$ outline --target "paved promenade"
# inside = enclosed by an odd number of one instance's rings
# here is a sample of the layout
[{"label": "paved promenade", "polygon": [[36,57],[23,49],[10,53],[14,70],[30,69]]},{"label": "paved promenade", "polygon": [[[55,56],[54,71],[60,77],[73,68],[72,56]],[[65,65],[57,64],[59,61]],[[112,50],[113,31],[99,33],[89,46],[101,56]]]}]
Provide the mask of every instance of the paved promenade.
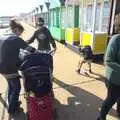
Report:
[{"label": "paved promenade", "polygon": [[[106,89],[104,83],[103,74],[104,76],[104,66],[99,64],[93,63],[92,65],[92,69],[94,73],[95,74],[92,74],[88,77],[82,75],[78,75],[75,71],[79,59],[79,55],[75,53],[61,44],[57,42],[57,51],[55,55],[54,56],[54,79],[55,77],[54,84],[54,91],[56,100],[55,101],[56,106],[58,114],[56,120],[96,120],[96,118],[99,112],[100,106],[102,102],[106,95]],[[24,92],[22,88],[20,98],[22,102],[22,107],[24,108],[24,112],[21,112],[19,116],[18,114],[15,119],[16,120],[26,120],[25,114],[26,110],[26,104],[23,94]],[[23,23],[25,30],[24,35],[22,36],[26,41],[33,34],[34,28],[24,23]],[[0,92],[1,92],[4,97],[5,95],[6,87],[7,85],[5,80],[1,75],[0,78]],[[107,120],[119,120],[114,116],[116,116],[115,109],[115,105],[112,110],[110,112]],[[3,112],[3,107],[1,103],[0,104],[0,120],[7,120],[7,113],[5,110],[4,119],[1,119]],[[32,43],[33,46],[38,46],[37,45],[36,41],[33,45]]]}]

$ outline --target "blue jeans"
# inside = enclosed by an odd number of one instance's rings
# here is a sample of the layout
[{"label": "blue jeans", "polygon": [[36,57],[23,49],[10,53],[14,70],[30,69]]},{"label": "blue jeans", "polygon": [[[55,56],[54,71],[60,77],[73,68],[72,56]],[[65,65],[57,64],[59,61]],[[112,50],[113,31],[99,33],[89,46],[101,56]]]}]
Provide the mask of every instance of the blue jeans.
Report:
[{"label": "blue jeans", "polygon": [[21,86],[19,76],[18,78],[14,78],[6,80],[8,81],[8,105],[9,103],[8,113],[14,114],[18,107],[19,107],[19,103],[18,100],[19,102],[19,97]]}]

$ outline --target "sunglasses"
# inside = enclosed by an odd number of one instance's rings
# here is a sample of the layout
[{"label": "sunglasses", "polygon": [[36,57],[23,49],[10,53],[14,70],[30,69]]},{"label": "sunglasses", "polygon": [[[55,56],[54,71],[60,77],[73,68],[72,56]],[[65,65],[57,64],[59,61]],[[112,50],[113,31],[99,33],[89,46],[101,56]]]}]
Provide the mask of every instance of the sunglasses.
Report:
[{"label": "sunglasses", "polygon": [[38,22],[38,23],[39,26],[43,26],[45,24],[41,22]]}]

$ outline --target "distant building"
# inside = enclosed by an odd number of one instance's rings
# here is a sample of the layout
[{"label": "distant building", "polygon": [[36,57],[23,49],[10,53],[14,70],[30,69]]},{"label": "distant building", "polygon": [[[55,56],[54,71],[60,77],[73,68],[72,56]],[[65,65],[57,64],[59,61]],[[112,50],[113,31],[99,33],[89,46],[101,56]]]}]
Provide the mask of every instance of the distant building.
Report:
[{"label": "distant building", "polygon": [[9,24],[10,20],[14,18],[14,16],[1,16],[0,19],[0,28],[4,28],[9,27]]}]

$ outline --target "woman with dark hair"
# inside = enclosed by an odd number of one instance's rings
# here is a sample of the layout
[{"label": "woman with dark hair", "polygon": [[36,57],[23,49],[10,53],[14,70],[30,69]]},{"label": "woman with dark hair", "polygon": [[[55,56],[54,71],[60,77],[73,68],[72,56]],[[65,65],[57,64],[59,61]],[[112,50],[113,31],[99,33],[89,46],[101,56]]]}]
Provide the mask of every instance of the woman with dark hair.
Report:
[{"label": "woman with dark hair", "polygon": [[8,120],[11,120],[16,111],[19,107],[20,103],[19,102],[19,95],[21,87],[20,82],[19,73],[18,75],[18,70],[20,65],[19,54],[20,48],[26,48],[28,46],[26,42],[21,38],[19,36],[23,33],[24,29],[22,25],[21,24],[16,22],[15,20],[11,20],[10,23],[10,27],[13,33],[14,34],[10,36],[3,41],[2,39],[0,42],[0,73],[7,79],[8,85],[8,100],[9,106],[8,110],[9,116]]}]

